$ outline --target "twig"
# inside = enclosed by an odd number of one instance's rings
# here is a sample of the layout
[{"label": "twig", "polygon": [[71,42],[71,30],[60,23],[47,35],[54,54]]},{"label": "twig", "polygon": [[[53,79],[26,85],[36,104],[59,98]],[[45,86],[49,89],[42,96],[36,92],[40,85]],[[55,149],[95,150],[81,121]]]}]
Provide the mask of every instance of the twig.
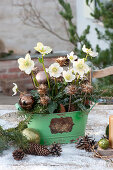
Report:
[{"label": "twig", "polygon": [[33,79],[32,74],[30,74],[30,75],[32,82],[34,88],[36,89]]},{"label": "twig", "polygon": [[67,39],[58,34],[54,31],[50,25],[40,14],[39,10],[35,7],[33,6],[31,2],[27,3],[19,4],[15,4],[15,5],[23,8],[24,12],[23,24],[24,23],[26,25],[37,28],[38,27],[44,28],[46,30],[54,35],[60,39],[64,41],[70,42],[69,39]]},{"label": "twig", "polygon": [[68,113],[70,111],[71,105],[71,96],[70,94],[69,102]]},{"label": "twig", "polygon": [[113,163],[112,159],[109,159],[113,157],[109,156],[103,156],[94,149],[94,145],[92,148],[92,152],[94,153],[94,157],[96,157],[102,159],[106,161],[111,161],[109,162]]}]

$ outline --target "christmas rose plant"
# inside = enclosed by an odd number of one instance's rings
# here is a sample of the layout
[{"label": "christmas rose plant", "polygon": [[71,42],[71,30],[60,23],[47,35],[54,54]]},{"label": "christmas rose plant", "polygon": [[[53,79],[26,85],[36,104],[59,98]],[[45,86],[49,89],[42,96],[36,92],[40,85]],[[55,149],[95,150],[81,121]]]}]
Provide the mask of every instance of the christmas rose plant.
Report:
[{"label": "christmas rose plant", "polygon": [[[90,71],[90,67],[87,64],[87,57],[96,57],[98,54],[89,49],[84,45],[82,49],[86,54],[86,58],[80,59],[75,55],[73,51],[69,54],[67,54],[67,57],[61,57],[56,59],[55,63],[51,64],[48,69],[45,67],[44,60],[44,56],[45,56],[51,52],[52,50],[49,46],[45,46],[41,43],[39,42],[36,47],[33,48],[38,52],[41,53],[42,56],[38,59],[43,68],[44,72],[44,74],[46,78],[44,82],[40,83],[39,78],[40,74],[35,72],[36,68],[33,66],[35,66],[34,62],[31,58],[30,54],[26,54],[25,58],[20,58],[18,59],[19,69],[27,74],[31,76],[34,87],[34,91],[33,89],[29,94],[26,92],[21,92],[20,91],[15,83],[13,89],[14,94],[15,96],[17,92],[20,92],[20,95],[19,103],[22,110],[26,112],[41,114],[50,113],[57,113],[77,111],[86,111],[91,108],[90,107],[90,101],[91,99],[92,101],[95,96],[93,88],[91,85],[91,82],[89,82],[88,77]],[[68,63],[68,66],[65,64]]]}]

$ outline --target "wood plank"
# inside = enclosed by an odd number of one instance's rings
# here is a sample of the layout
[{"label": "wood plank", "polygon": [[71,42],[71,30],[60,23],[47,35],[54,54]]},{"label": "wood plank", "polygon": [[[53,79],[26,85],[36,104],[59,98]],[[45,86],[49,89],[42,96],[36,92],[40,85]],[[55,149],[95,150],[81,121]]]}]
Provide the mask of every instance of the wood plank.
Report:
[{"label": "wood plank", "polygon": [[113,66],[109,66],[111,67],[108,67],[104,69],[93,71],[92,72],[92,78],[101,78],[111,75],[113,75]]},{"label": "wood plank", "polygon": [[16,109],[15,105],[0,105],[0,110],[16,110]]}]

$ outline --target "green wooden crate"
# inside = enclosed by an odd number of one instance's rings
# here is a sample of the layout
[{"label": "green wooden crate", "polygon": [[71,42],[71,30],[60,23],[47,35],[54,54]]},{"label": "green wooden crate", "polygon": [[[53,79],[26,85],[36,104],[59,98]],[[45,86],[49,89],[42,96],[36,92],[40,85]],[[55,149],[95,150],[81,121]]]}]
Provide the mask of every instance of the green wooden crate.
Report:
[{"label": "green wooden crate", "polygon": [[53,142],[60,143],[73,143],[77,141],[77,140],[80,136],[84,136],[85,132],[86,125],[88,116],[88,113],[84,113],[79,111],[75,111],[73,112],[60,113],[48,114],[35,114],[33,115],[31,120],[28,125],[28,128],[33,128],[37,130],[40,134],[41,140],[41,144],[44,145],[49,145],[53,143]]}]

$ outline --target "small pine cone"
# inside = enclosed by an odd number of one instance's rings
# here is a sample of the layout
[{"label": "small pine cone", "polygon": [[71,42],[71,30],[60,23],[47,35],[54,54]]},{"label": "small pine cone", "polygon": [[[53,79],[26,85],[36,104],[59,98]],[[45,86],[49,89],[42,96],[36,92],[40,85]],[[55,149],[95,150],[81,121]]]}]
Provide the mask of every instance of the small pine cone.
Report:
[{"label": "small pine cone", "polygon": [[28,148],[23,151],[27,154],[42,156],[47,156],[51,153],[50,152],[47,148],[46,146],[38,145],[40,144],[30,143]]},{"label": "small pine cone", "polygon": [[67,66],[69,63],[68,59],[65,57],[60,57],[56,59],[56,62],[59,63],[59,64],[62,68],[62,66]]},{"label": "small pine cone", "polygon": [[50,98],[47,96],[44,96],[40,97],[40,103],[43,105],[47,105],[49,102]]},{"label": "small pine cone", "polygon": [[70,85],[65,88],[65,92],[70,95],[74,95],[77,91],[77,89],[75,85]]},{"label": "small pine cone", "polygon": [[47,92],[47,86],[43,84],[40,84],[38,88],[38,93],[41,95],[45,95]]},{"label": "small pine cone", "polygon": [[87,152],[91,152],[93,147],[95,148],[96,144],[95,140],[92,140],[92,138],[87,136],[88,135],[85,136],[80,138],[76,144],[76,148],[83,149],[87,151]]},{"label": "small pine cone", "polygon": [[93,89],[93,87],[89,84],[91,83],[86,83],[88,84],[82,84],[82,92],[84,93],[88,93],[88,94],[92,93]]},{"label": "small pine cone", "polygon": [[21,149],[17,149],[19,150],[16,150],[12,153],[15,160],[22,160],[24,156],[24,151]]},{"label": "small pine cone", "polygon": [[60,156],[62,151],[61,145],[59,144],[54,143],[54,144],[51,145],[50,150],[51,154],[54,155]]}]

